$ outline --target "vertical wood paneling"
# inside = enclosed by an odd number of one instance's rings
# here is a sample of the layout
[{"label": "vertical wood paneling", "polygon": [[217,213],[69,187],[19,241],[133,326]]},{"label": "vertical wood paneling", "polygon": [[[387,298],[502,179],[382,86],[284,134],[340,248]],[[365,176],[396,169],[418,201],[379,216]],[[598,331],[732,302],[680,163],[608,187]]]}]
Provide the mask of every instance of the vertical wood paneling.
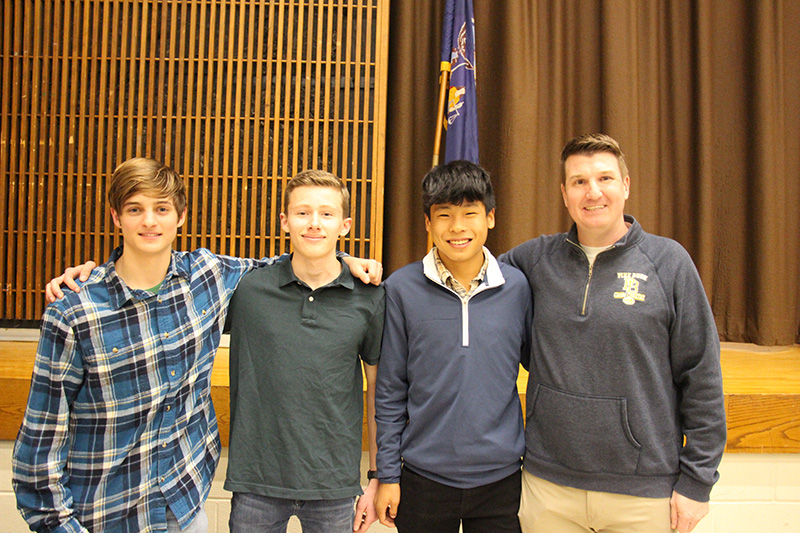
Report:
[{"label": "vertical wood paneling", "polygon": [[[11,126],[10,113],[3,112],[0,116],[0,174],[3,179],[0,196],[0,245],[5,249],[9,248],[8,220],[10,216],[9,201],[13,178],[10,174],[11,167],[9,159],[13,150],[11,146],[10,130]],[[12,102],[11,86],[12,72],[13,65],[8,53],[13,49],[12,38],[16,33],[13,27],[14,13],[12,2],[4,2],[2,7],[3,13],[2,65],[0,65],[0,72],[2,76],[0,80],[0,102]],[[12,260],[11,254],[6,253],[0,260],[0,278],[5,283],[0,289],[0,311],[5,316],[15,316],[10,306],[12,301],[8,296],[6,289],[8,287],[7,276]]]},{"label": "vertical wood paneling", "polygon": [[240,57],[244,57],[246,69],[243,69],[244,101],[242,108],[242,129],[244,153],[249,154],[248,158],[239,160],[240,171],[243,178],[242,211],[240,233],[240,254],[250,256],[259,255],[256,247],[257,237],[253,230],[255,223],[257,206],[254,200],[254,194],[256,187],[256,180],[251,163],[254,154],[252,148],[252,137],[258,126],[253,119],[253,90],[255,59],[254,55],[255,45],[255,34],[254,29],[260,9],[255,5],[249,5],[247,10],[244,14],[244,21],[247,25],[242,24],[240,38],[244,43]]},{"label": "vertical wood paneling", "polygon": [[[260,116],[264,126],[264,136],[260,151],[262,158],[261,175],[267,178],[261,192],[262,217],[260,227],[260,235],[278,235],[280,230],[272,232],[275,216],[272,207],[274,200],[279,194],[275,178],[276,172],[270,161],[271,147],[271,133],[275,134],[272,125],[272,118],[274,107],[274,94],[272,82],[275,71],[275,62],[271,60],[275,52],[275,48],[272,37],[275,33],[275,6],[274,2],[269,2],[267,20],[268,27],[266,32],[260,40],[261,46],[266,42],[267,48],[265,53],[259,57],[269,58],[265,65],[264,88],[265,97],[263,109]],[[266,250],[264,255],[269,255],[277,251],[274,239],[271,247]]]},{"label": "vertical wood paneling", "polygon": [[[68,104],[65,92],[69,77],[70,70],[68,62],[63,60],[67,56],[69,48],[69,24],[70,4],[57,5],[61,9],[61,13],[58,35],[62,36],[60,47],[55,50],[54,61],[59,64],[60,78],[59,83],[53,89],[54,103],[53,108],[57,105],[58,109],[54,116],[58,117],[59,131],[56,141],[56,149],[58,153],[57,182],[56,191],[57,197],[56,238],[55,249],[57,266],[61,267],[75,263],[71,251],[71,217],[70,211],[67,207],[68,198],[72,198],[72,181],[69,175],[71,167],[71,155],[68,149],[71,145],[71,139],[69,135],[67,114]],[[14,295],[9,292],[9,298],[13,300]],[[11,317],[16,315],[4,315]]]},{"label": "vertical wood paneling", "polygon": [[[30,62],[23,61],[19,70],[20,75],[21,103],[21,118],[19,132],[19,144],[20,152],[18,158],[19,199],[16,206],[20,212],[30,212],[30,206],[26,207],[28,196],[28,189],[29,157],[30,153],[29,138],[30,123],[32,116],[30,105],[31,101],[31,67]],[[26,269],[24,265],[28,264],[26,253],[24,224],[26,219],[20,216],[14,225],[16,230],[16,237],[15,241],[18,248],[20,261],[15,265],[16,272],[15,281],[16,286],[25,286],[26,282],[25,277]],[[33,37],[31,30],[33,25],[31,10],[26,10],[22,15],[25,33],[22,38],[23,50],[30,53],[32,45]],[[24,307],[29,294],[22,294],[15,306],[18,313],[25,313]]]},{"label": "vertical wood paneling", "polygon": [[[227,146],[233,143],[232,121],[234,120],[232,103],[235,87],[233,81],[234,62],[235,56],[233,37],[236,31],[236,23],[233,10],[235,4],[223,4],[223,12],[226,16],[227,30],[221,44],[223,58],[224,76],[220,78],[221,82],[220,88],[224,88],[225,99],[222,124],[223,146]],[[223,150],[220,155],[223,163],[221,173],[221,206],[220,233],[222,237],[220,248],[232,250],[235,243],[231,240],[235,211],[231,209],[232,201],[236,193],[235,180],[236,176],[231,170],[232,164],[231,155],[228,150]]]},{"label": "vertical wood paneling", "polygon": [[[284,51],[283,43],[288,42],[284,35],[285,17],[285,5],[281,3],[273,7],[277,12],[277,23],[268,37],[272,48],[270,57],[274,57],[273,66],[273,76],[269,81],[275,86],[272,94],[270,118],[268,127],[271,132],[270,151],[272,158],[272,162],[270,174],[276,181],[276,188],[270,196],[270,207],[269,212],[274,214],[280,210],[275,208],[281,204],[280,194],[286,181],[281,178],[281,172],[279,168],[280,155],[279,151],[281,143],[280,139],[282,134],[279,119],[282,113],[281,99],[282,91],[283,70],[282,63]],[[285,249],[287,242],[280,228],[276,229],[276,225],[270,220],[269,225],[270,229],[269,233],[279,235],[278,239],[279,249]]]},{"label": "vertical wood paneling", "polygon": [[[354,133],[357,139],[353,143],[353,156],[352,160],[354,168],[352,187],[355,199],[357,212],[365,213],[367,196],[365,185],[369,177],[363,175],[358,171],[365,163],[366,151],[363,143],[367,139],[368,111],[369,102],[363,99],[369,88],[369,81],[368,64],[363,58],[369,57],[370,45],[370,35],[367,21],[373,18],[370,16],[364,17],[366,6],[360,3],[358,7],[357,22],[356,51],[354,59],[355,69],[354,82],[356,94],[354,102],[356,120],[354,124]],[[361,217],[356,220],[358,232],[352,231],[350,237],[352,249],[360,248],[359,242],[365,235],[364,227],[367,217]]]},{"label": "vertical wood paneling", "polygon": [[370,216],[369,247],[370,253],[378,257],[383,257],[384,180],[385,166],[385,129],[387,112],[388,68],[389,2],[378,1],[376,11],[376,21],[377,25],[374,29],[375,53],[373,60],[375,64],[372,95],[373,121],[371,138],[368,142],[372,142],[372,154],[369,168],[372,173],[372,187]]},{"label": "vertical wood paneling", "polygon": [[[233,177],[231,193],[231,230],[234,241],[232,247],[236,255],[244,255],[244,248],[245,236],[242,231],[242,223],[241,216],[246,214],[243,202],[239,211],[240,203],[246,195],[247,188],[245,182],[246,174],[243,168],[243,159],[239,154],[249,153],[249,149],[242,145],[242,130],[250,128],[245,123],[245,116],[242,111],[242,106],[247,80],[244,75],[249,62],[245,56],[245,31],[249,22],[246,2],[234,4],[235,16],[232,25],[236,35],[235,55],[229,67],[234,80],[235,93],[230,106],[233,112],[234,122],[232,127],[233,137],[233,149],[230,156],[232,169],[229,174]],[[231,42],[231,50],[235,49]]]},{"label": "vertical wood paneling", "polygon": [[211,82],[214,78],[215,66],[211,51],[215,48],[213,43],[216,29],[216,5],[212,2],[204,2],[202,7],[208,29],[204,50],[205,51],[204,60],[207,68],[207,72],[204,78],[204,113],[203,128],[204,132],[203,143],[201,148],[202,152],[204,175],[201,181],[203,194],[196,192],[201,199],[200,208],[193,215],[201,217],[202,223],[200,230],[201,242],[200,246],[205,248],[214,249],[214,239],[212,238],[210,221],[213,217],[216,203],[211,195],[207,191],[215,191],[213,180],[215,173],[212,167],[211,150],[213,103],[213,96],[214,88]]},{"label": "vertical wood paneling", "polygon": [[[92,212],[91,222],[95,235],[90,253],[92,257],[103,257],[107,255],[104,244],[108,239],[104,239],[103,228],[106,214],[103,208],[105,204],[104,195],[101,150],[89,150],[86,156],[91,166],[91,174],[92,194],[87,199],[87,213]],[[104,63],[96,58],[90,58],[90,66],[89,79],[92,80],[88,109],[88,138],[91,142],[104,136],[101,127],[102,121],[98,120],[98,112],[99,101],[103,96],[103,89],[104,81],[101,70]],[[91,9],[91,14],[87,19],[89,42],[94,43],[101,43],[101,26],[96,22],[99,18],[101,7],[99,3],[86,7]]]},{"label": "vertical wood paneling", "polygon": [[[27,171],[24,175],[26,183],[27,209],[28,216],[23,221],[22,227],[24,239],[26,265],[33,265],[35,258],[35,250],[34,239],[36,235],[35,231],[30,231],[35,224],[37,208],[36,197],[36,179],[37,169],[36,165],[38,148],[38,126],[41,115],[37,112],[41,94],[41,63],[37,61],[30,65],[30,84],[29,89],[30,121],[26,137],[28,146],[27,157]],[[27,46],[35,58],[40,56],[41,41],[30,31]],[[36,5],[33,10],[32,28],[41,28],[42,22],[41,6]],[[25,268],[21,270],[26,287],[33,285],[35,269]],[[33,299],[27,295],[24,299],[24,310],[26,314],[33,312]],[[35,217],[32,221],[30,217]]]},{"label": "vertical wood paneling", "polygon": [[[185,152],[183,161],[184,177],[186,181],[188,190],[187,207],[191,213],[198,213],[197,205],[201,183],[198,174],[200,160],[199,156],[200,134],[202,123],[200,106],[202,101],[204,62],[204,31],[197,31],[199,21],[204,20],[202,6],[199,6],[197,1],[191,1],[189,24],[191,31],[188,41],[189,45],[188,53],[189,60],[189,86],[187,92],[187,128],[185,134]],[[185,223],[186,231],[179,236],[179,245],[181,249],[192,249],[202,246],[197,232],[198,224],[202,217],[196,216],[187,219]]]},{"label": "vertical wood paneling", "polygon": [[[47,167],[48,150],[46,144],[47,134],[49,130],[50,118],[47,111],[49,104],[49,88],[51,84],[51,70],[52,64],[46,57],[43,43],[39,40],[35,55],[41,58],[40,65],[41,70],[40,85],[37,107],[39,119],[38,132],[34,137],[37,143],[37,151],[36,170],[33,174],[37,184],[35,223],[36,232],[30,231],[35,237],[35,245],[33,255],[36,261],[40,261],[45,265],[48,260],[45,239],[50,234],[48,222],[48,210],[45,201],[48,185],[46,175],[44,171]],[[39,24],[42,33],[46,35],[52,34],[52,7],[49,3],[38,7],[41,18]],[[32,283],[36,284],[43,275],[42,269],[31,269],[35,275]],[[36,298],[31,298],[34,305],[33,314],[41,310],[41,303],[37,302]]]},{"label": "vertical wood paneling", "polygon": [[189,191],[189,216],[176,241],[177,249],[207,247],[218,253],[249,256],[273,255],[290,249],[279,223],[284,184],[298,171],[319,167],[341,176],[351,190],[354,224],[350,235],[341,240],[341,249],[360,256],[381,258],[388,0],[178,0],[170,3],[153,0],[30,0],[2,3],[3,32],[0,71],[0,254],[0,322],[37,320],[43,311],[43,284],[66,266],[92,259],[101,263],[121,240],[105,201],[106,183],[115,166],[133,156],[151,156],[170,164],[184,176]]}]

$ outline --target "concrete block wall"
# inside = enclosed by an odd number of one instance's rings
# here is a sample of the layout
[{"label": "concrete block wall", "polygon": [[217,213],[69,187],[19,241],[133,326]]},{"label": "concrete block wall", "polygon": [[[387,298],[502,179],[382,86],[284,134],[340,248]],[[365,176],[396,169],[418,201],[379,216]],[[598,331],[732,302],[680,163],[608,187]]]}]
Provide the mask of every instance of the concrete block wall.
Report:
[{"label": "concrete block wall", "polygon": [[[711,513],[695,529],[695,533],[800,533],[800,454],[725,454],[720,469],[721,479],[712,493]],[[13,442],[0,440],[0,530],[9,533],[25,533],[28,528],[16,509],[11,483],[11,457]],[[206,505],[210,523],[209,533],[228,533],[227,525],[230,509],[230,493],[222,488],[227,462],[227,454],[225,449],[219,470]],[[375,524],[369,533],[381,533],[394,530]],[[290,523],[288,533],[298,533],[302,530],[297,523]]]},{"label": "concrete block wall", "polygon": [[712,492],[711,512],[695,529],[695,533],[800,533],[800,454],[725,454],[720,469],[720,480]]}]

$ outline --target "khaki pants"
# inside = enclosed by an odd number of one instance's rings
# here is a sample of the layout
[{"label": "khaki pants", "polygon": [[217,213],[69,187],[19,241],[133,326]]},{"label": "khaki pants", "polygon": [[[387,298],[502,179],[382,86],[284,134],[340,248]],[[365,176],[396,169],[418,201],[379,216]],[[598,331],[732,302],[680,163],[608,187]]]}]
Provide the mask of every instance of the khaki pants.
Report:
[{"label": "khaki pants", "polygon": [[589,491],[558,485],[534,476],[523,470],[521,500],[519,515],[522,533],[584,533],[588,532],[607,533],[674,533],[670,526],[670,509],[669,498],[647,498],[601,492]]}]

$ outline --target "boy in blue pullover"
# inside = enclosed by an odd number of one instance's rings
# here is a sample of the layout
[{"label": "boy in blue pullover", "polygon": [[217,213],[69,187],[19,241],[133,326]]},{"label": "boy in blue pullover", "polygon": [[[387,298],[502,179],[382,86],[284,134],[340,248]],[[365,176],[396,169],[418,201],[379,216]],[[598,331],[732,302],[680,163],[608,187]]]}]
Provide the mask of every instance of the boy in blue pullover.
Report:
[{"label": "boy in blue pullover", "polygon": [[387,279],[385,327],[376,390],[376,418],[378,429],[377,477],[381,482],[375,503],[381,522],[402,532],[436,531],[458,533],[460,525],[464,532],[520,532],[517,514],[520,494],[521,457],[524,453],[523,421],[516,383],[520,362],[527,368],[532,318],[531,290],[522,272],[497,261],[484,246],[489,229],[494,228],[494,196],[489,176],[481,167],[466,161],[455,161],[435,168],[422,180],[426,227],[435,245],[423,260],[403,267]]}]

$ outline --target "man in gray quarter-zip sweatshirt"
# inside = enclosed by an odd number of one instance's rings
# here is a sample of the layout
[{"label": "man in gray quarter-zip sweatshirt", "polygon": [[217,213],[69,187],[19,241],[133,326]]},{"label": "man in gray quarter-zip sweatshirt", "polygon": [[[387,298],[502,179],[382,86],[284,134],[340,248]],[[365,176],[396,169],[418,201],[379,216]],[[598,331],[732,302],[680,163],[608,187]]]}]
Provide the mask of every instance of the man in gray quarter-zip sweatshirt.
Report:
[{"label": "man in gray quarter-zip sweatshirt", "polygon": [[622,214],[631,184],[620,145],[606,135],[596,134],[574,138],[562,150],[562,196],[574,223],[569,233],[536,237],[498,258],[522,269],[531,285],[534,303],[533,342],[527,397],[526,447],[520,517],[523,532],[575,531],[690,532],[708,512],[708,501],[727,438],[717,329],[701,281],[689,254],[675,241],[646,233],[633,217]]}]

